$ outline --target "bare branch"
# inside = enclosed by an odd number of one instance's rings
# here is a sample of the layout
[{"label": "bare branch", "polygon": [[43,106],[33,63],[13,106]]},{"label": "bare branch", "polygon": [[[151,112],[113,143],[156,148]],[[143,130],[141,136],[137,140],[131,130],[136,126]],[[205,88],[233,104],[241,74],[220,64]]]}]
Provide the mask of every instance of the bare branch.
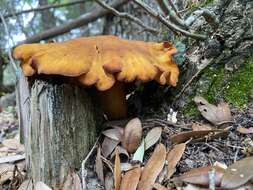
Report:
[{"label": "bare branch", "polygon": [[[99,18],[104,16],[110,12],[109,10],[96,6],[95,6],[92,11],[80,16],[80,17],[60,26],[44,31],[31,37],[26,39],[27,40],[20,42],[23,43],[33,43],[48,39],[56,36],[62,34],[66,33],[70,31],[75,28],[88,24],[88,23],[96,20]],[[120,6],[128,2],[128,0],[114,0],[110,5],[110,6],[115,8]]]},{"label": "bare branch", "polygon": [[133,2],[134,2],[142,8],[153,17],[158,20],[166,26],[171,30],[174,32],[179,32],[185,36],[200,40],[204,40],[207,39],[207,36],[199,34],[195,34],[187,31],[183,29],[172,23],[165,18],[161,15],[148,6],[147,4],[139,0],[133,0]]},{"label": "bare branch", "polygon": [[180,12],[178,12],[176,7],[172,1],[173,0],[168,0],[168,1],[170,5],[177,15],[178,17],[182,19],[181,15],[178,13]]},{"label": "bare branch", "polygon": [[[8,46],[8,54],[10,61],[10,62],[15,73],[16,75],[17,70],[18,70],[16,65],[12,57],[11,46],[9,43],[9,40],[7,40]],[[10,39],[10,34],[8,28],[8,27],[2,14],[1,13],[0,11],[0,17],[4,26],[5,32],[9,39]]]},{"label": "bare branch", "polygon": [[176,13],[173,10],[172,11],[164,0],[156,0],[159,6],[163,11],[167,17],[166,18],[168,19],[175,24],[176,24],[184,28],[184,29],[188,29],[188,27],[182,19],[178,17]]},{"label": "bare branch", "polygon": [[109,10],[114,14],[117,16],[121,17],[122,18],[128,19],[135,23],[144,28],[145,31],[149,31],[149,32],[157,34],[158,33],[160,32],[154,28],[151,27],[144,24],[143,21],[142,21],[136,17],[134,17],[134,16],[124,12],[120,12],[115,9],[107,4],[100,0],[95,0],[96,2],[104,8]]},{"label": "bare branch", "polygon": [[5,19],[10,17],[17,16],[23,14],[37,11],[41,11],[53,8],[58,8],[62,7],[71,6],[77,4],[83,3],[87,1],[88,0],[76,0],[78,1],[73,1],[68,3],[56,4],[51,5],[39,6],[40,7],[30,9],[17,12],[11,13],[4,15],[4,17]]}]

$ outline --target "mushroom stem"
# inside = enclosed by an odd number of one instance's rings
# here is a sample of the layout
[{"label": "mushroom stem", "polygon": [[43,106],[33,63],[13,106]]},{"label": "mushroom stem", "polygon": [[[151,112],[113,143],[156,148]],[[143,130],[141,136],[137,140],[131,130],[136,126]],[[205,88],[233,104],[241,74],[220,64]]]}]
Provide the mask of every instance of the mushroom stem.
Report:
[{"label": "mushroom stem", "polygon": [[104,91],[99,91],[99,100],[100,98],[102,108],[104,112],[109,120],[115,120],[122,119],[127,117],[127,106],[125,94],[125,89],[124,84],[120,82],[116,82],[113,86],[113,87],[108,90]]}]

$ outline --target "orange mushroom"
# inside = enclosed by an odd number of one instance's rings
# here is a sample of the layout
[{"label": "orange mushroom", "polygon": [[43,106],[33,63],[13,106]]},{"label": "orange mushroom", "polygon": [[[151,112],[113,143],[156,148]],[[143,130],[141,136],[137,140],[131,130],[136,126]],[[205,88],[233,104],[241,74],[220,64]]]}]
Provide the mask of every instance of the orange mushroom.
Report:
[{"label": "orange mushroom", "polygon": [[172,55],[177,51],[169,42],[158,43],[138,41],[121,39],[115,36],[97,36],[93,37],[85,37],[57,43],[39,44],[24,44],[15,48],[13,54],[15,58],[21,60],[21,67],[26,77],[37,74],[58,75],[68,76],[85,86],[90,86],[95,85],[103,98],[107,99],[107,103],[103,106],[108,117],[112,119],[118,119],[126,116],[126,103],[123,83],[129,82],[140,81],[145,82],[155,80],[162,85],[166,84],[176,86],[179,73],[179,69],[172,59]]}]

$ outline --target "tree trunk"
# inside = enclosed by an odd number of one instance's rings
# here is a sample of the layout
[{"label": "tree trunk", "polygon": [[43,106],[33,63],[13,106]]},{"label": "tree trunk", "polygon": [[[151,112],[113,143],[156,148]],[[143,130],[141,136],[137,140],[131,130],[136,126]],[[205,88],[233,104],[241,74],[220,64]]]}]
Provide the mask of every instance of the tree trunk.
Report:
[{"label": "tree trunk", "polygon": [[92,103],[91,99],[86,91],[80,87],[67,84],[53,84],[44,80],[37,79],[31,84],[27,80],[27,78],[21,76],[18,85],[18,102],[21,133],[23,134],[26,150],[26,158],[28,170],[34,181],[42,181],[53,187],[58,187],[63,183],[69,169],[73,169],[80,168],[81,162],[86,156],[96,139],[97,133],[97,127],[99,124],[98,113]]}]

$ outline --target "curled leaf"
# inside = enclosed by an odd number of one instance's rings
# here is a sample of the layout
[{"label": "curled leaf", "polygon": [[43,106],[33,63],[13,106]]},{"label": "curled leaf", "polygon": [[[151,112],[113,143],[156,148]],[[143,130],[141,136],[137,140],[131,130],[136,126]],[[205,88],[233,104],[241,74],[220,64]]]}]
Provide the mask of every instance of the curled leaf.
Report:
[{"label": "curled leaf", "polygon": [[216,125],[220,125],[222,123],[226,122],[230,122],[232,119],[231,112],[229,107],[227,103],[221,103],[216,106],[210,103],[202,97],[198,96],[197,95],[194,99],[195,103],[197,104],[198,108],[202,115],[204,117],[209,121],[212,123]]},{"label": "curled leaf", "polygon": [[122,139],[122,144],[126,150],[130,153],[133,153],[138,147],[141,141],[142,135],[142,125],[140,119],[136,118],[130,120],[127,124],[124,130],[123,141]]},{"label": "curled leaf", "polygon": [[103,185],[104,183],[104,176],[103,167],[103,163],[101,157],[101,148],[99,147],[98,146],[97,153],[95,167],[96,173],[98,177],[102,183]]},{"label": "curled leaf", "polygon": [[165,162],[166,154],[166,149],[164,145],[162,144],[158,144],[160,145],[157,145],[151,157],[148,161],[146,165],[143,170],[140,181],[138,185],[138,190],[151,190],[155,181],[159,174],[162,170]]},{"label": "curled leaf", "polygon": [[115,190],[119,190],[120,189],[121,177],[121,169],[120,160],[118,148],[116,148],[115,164],[114,165],[114,184]]},{"label": "curled leaf", "polygon": [[120,142],[107,137],[105,137],[102,144],[102,152],[103,156],[107,158],[113,151],[117,146],[119,143]]},{"label": "curled leaf", "polygon": [[120,141],[122,137],[122,134],[119,128],[112,128],[114,129],[109,129],[102,132],[103,136],[104,134],[105,136],[117,141]]}]

